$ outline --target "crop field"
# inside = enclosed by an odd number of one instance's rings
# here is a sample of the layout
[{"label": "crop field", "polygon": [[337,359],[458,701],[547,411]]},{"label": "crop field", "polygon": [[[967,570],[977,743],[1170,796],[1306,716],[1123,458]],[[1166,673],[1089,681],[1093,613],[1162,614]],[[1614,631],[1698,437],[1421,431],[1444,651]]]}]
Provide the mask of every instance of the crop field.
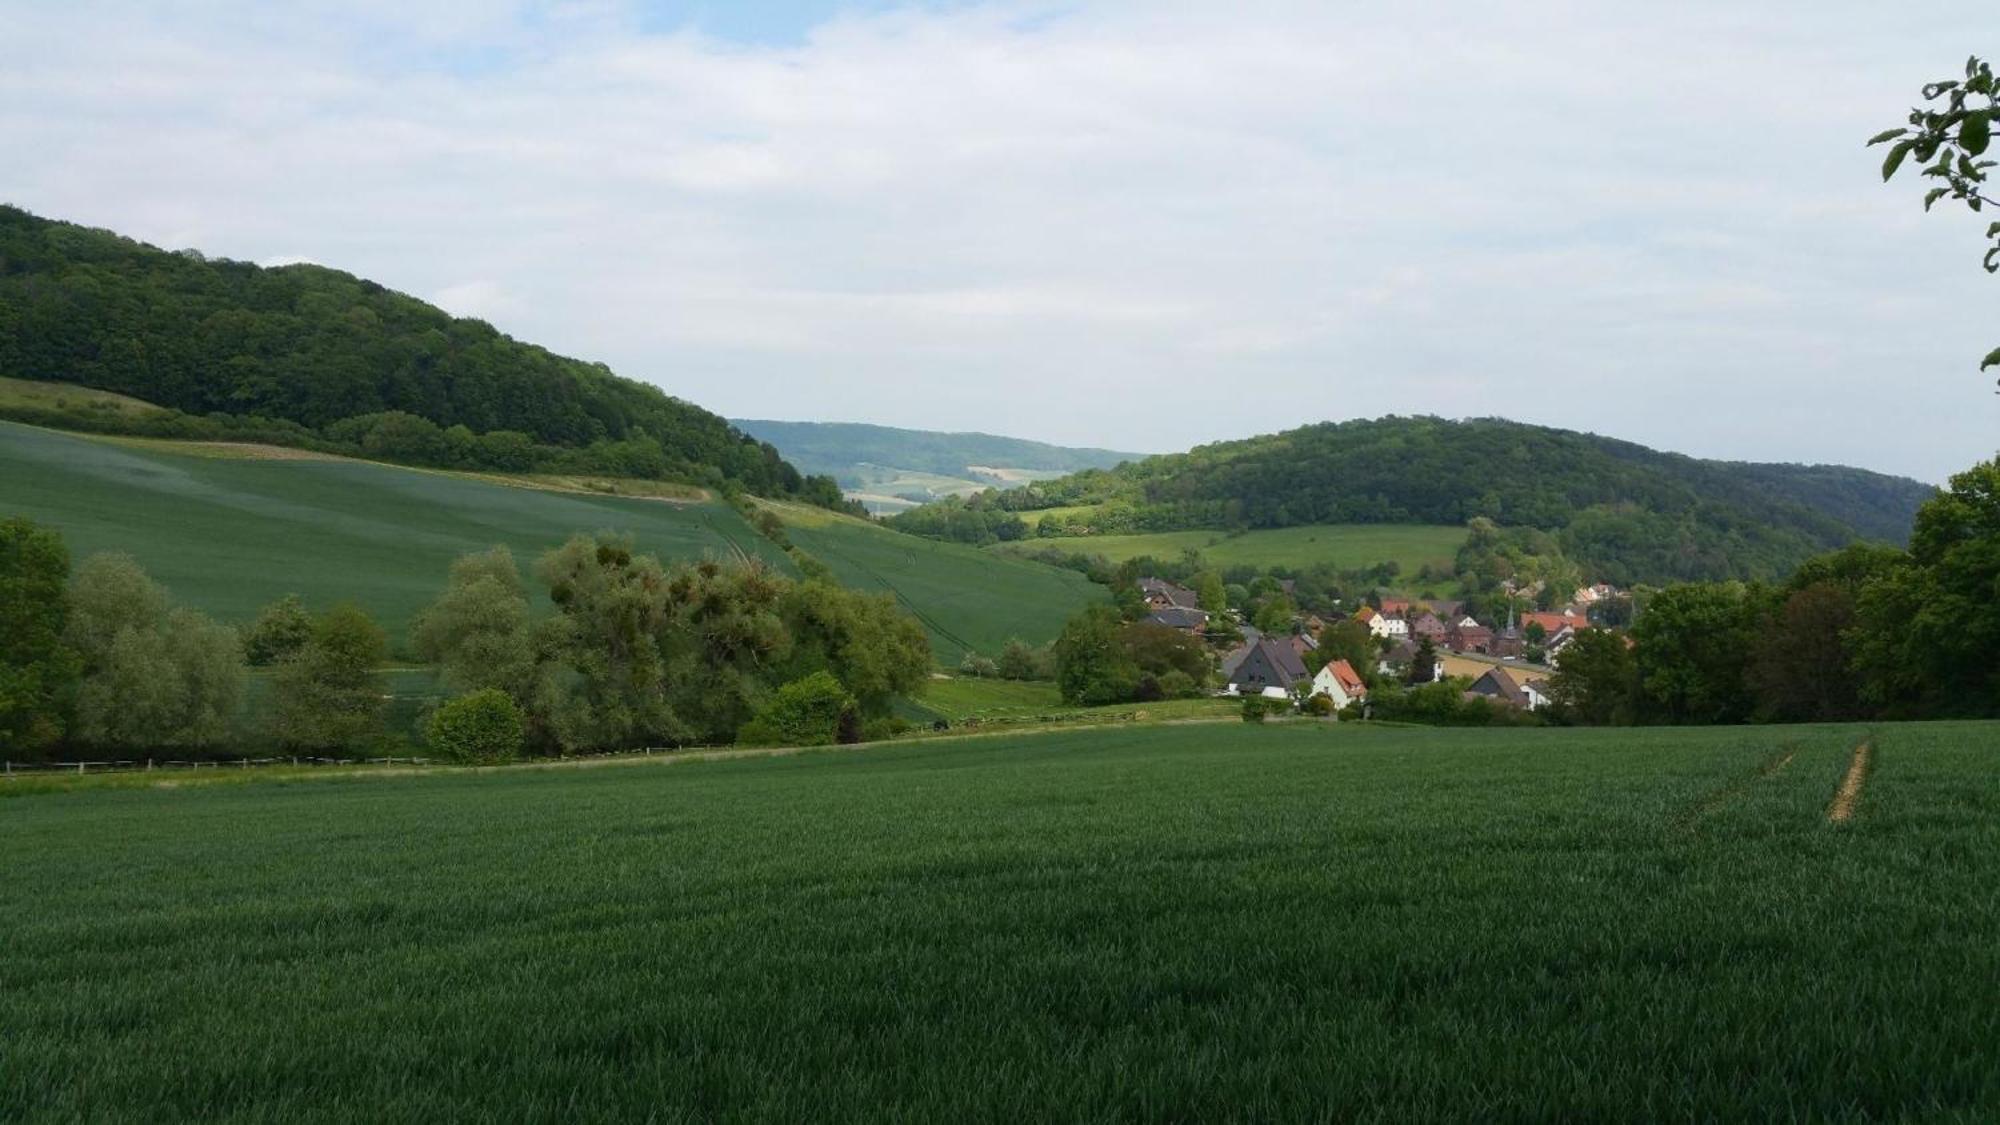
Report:
[{"label": "crop field", "polygon": [[[409,622],[442,588],[450,562],[460,554],[505,543],[523,566],[577,532],[618,531],[633,534],[641,549],[669,558],[757,556],[792,574],[791,562],[725,504],[583,494],[556,477],[534,482],[552,487],[513,487],[499,480],[314,456],[265,457],[170,442],[88,438],[0,421],[0,516],[20,514],[61,530],[76,559],[98,550],[126,550],[180,599],[225,620],[240,623],[285,593],[298,593],[316,608],[350,600],[371,611],[400,643]],[[825,513],[824,528],[806,528],[799,538],[846,582],[864,589],[889,589],[929,627],[940,660],[955,666],[968,642],[995,652],[1011,635],[1046,642],[1097,590],[1071,572],[921,540]]]},{"label": "crop field", "polygon": [[1325,1120],[1985,1119],[2000,1102],[2000,1004],[2000,786],[1994,725],[1612,731],[1447,731],[1292,723],[1120,728],[667,765],[660,762],[7,796],[1,782],[0,1120],[398,1120]]},{"label": "crop field", "polygon": [[789,570],[789,562],[722,503],[681,504],[516,488],[443,474],[342,459],[264,459],[186,455],[162,448],[166,443],[122,444],[0,422],[0,513],[22,515],[61,530],[75,559],[100,550],[128,551],[178,598],[229,622],[245,622],[265,603],[294,592],[318,609],[349,600],[369,610],[399,641],[413,615],[437,596],[453,558],[504,543],[524,566],[574,533],[613,530],[633,534],[641,548],[669,558],[758,554]]},{"label": "crop field", "polygon": [[1215,531],[1190,531],[1033,539],[995,546],[994,551],[1034,550],[1045,546],[1102,555],[1114,562],[1145,555],[1174,561],[1187,549],[1198,550],[1211,565],[1301,568],[1324,563],[1349,570],[1394,561],[1411,577],[1426,562],[1445,564],[1447,571],[1466,535],[1464,528],[1428,525],[1319,525],[1251,531],[1236,535]]},{"label": "crop field", "polygon": [[928,628],[938,664],[954,668],[969,650],[994,655],[1013,637],[1038,645],[1053,640],[1069,617],[1092,602],[1109,598],[1105,591],[1075,572],[892,531],[860,520],[796,504],[762,502],[781,517],[793,542],[828,565],[840,583],[860,590],[888,590]]}]

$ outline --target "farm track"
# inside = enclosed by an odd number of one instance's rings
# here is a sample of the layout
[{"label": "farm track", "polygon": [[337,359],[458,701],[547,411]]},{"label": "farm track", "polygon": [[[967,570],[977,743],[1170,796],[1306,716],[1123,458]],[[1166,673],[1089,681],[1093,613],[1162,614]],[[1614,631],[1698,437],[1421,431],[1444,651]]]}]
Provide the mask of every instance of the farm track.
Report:
[{"label": "farm track", "polygon": [[1865,739],[1854,748],[1848,769],[1834,798],[1827,810],[1826,817],[1829,823],[1842,824],[1851,821],[1857,809],[1872,762],[1873,752],[1873,738]]},{"label": "farm track", "polygon": [[1757,782],[1774,778],[1783,772],[1797,756],[1800,744],[1789,741],[1767,756],[1755,767],[1731,778],[1688,805],[1671,819],[1672,825],[1682,831],[1691,833],[1699,821],[1746,795]]}]

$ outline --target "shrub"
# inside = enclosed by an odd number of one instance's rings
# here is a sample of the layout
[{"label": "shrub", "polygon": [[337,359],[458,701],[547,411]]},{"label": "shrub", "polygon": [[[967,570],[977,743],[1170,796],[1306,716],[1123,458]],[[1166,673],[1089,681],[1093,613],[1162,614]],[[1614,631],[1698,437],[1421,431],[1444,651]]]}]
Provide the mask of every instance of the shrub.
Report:
[{"label": "shrub", "polygon": [[486,764],[509,761],[518,755],[524,740],[524,726],[521,713],[511,698],[498,689],[487,688],[454,698],[441,705],[430,719],[426,731],[429,744],[448,760],[466,764]]},{"label": "shrub", "polygon": [[834,744],[846,730],[858,731],[846,717],[857,710],[856,701],[832,673],[821,671],[782,686],[759,713],[742,727],[738,735],[739,741],[769,745],[812,746]]},{"label": "shrub", "polygon": [[1301,706],[1302,711],[1308,714],[1322,717],[1331,716],[1335,710],[1332,698],[1324,693],[1315,693],[1308,697]]}]

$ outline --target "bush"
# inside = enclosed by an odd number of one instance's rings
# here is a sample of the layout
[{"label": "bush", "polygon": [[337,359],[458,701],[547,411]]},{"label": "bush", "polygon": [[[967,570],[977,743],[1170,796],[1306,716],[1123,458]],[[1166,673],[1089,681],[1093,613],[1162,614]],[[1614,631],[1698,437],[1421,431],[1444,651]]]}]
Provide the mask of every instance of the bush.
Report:
[{"label": "bush", "polygon": [[844,732],[859,737],[859,730],[851,716],[857,713],[856,701],[831,673],[822,671],[780,687],[766,706],[739,730],[738,741],[768,745],[803,746],[829,745],[841,740]]},{"label": "bush", "polygon": [[1308,697],[1301,706],[1301,710],[1307,714],[1322,717],[1332,716],[1335,711],[1334,703],[1331,697],[1324,693],[1315,693]]},{"label": "bush", "polygon": [[426,730],[427,741],[436,751],[449,760],[464,764],[488,764],[509,761],[518,756],[524,740],[524,726],[521,712],[510,697],[498,689],[488,688],[457,697],[442,704],[431,717]]}]

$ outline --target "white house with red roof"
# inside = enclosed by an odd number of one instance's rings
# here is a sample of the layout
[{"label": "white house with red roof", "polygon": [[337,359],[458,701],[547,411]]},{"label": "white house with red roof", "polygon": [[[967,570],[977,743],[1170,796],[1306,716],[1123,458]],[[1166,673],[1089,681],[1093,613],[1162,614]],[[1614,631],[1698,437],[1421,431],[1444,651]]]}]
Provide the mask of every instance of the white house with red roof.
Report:
[{"label": "white house with red roof", "polygon": [[1348,661],[1342,659],[1327,663],[1313,679],[1312,694],[1329,696],[1337,710],[1346,708],[1349,704],[1366,699],[1367,687]]}]

